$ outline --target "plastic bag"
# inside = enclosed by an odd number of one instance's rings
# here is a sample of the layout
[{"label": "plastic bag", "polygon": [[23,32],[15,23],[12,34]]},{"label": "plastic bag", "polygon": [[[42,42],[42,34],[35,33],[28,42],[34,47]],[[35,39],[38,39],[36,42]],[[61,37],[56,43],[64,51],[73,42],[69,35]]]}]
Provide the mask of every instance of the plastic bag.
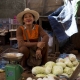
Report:
[{"label": "plastic bag", "polygon": [[73,14],[73,10],[72,5],[70,1],[68,1],[67,4],[64,5],[59,8],[48,16],[49,21],[54,33],[55,33],[55,35],[57,38],[59,43],[61,43],[61,44],[71,36],[76,33],[78,32],[76,23],[75,16]]}]

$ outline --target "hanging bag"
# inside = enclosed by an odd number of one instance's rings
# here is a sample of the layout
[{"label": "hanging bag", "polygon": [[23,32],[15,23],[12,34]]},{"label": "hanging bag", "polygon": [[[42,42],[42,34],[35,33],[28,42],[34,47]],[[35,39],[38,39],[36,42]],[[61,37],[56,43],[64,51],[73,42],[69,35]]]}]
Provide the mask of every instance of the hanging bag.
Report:
[{"label": "hanging bag", "polygon": [[[39,66],[41,64],[42,60],[43,59],[36,59],[36,53],[37,47],[33,47],[29,48],[29,56],[27,60],[27,65],[32,67],[37,66]],[[27,42],[30,42],[28,36],[27,31],[26,33],[26,29],[24,29],[25,37],[26,35]]]}]

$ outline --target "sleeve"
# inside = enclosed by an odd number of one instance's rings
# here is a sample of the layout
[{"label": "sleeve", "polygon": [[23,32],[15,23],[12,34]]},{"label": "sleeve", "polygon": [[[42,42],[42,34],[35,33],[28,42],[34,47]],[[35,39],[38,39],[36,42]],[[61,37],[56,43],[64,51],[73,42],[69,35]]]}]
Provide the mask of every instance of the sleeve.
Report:
[{"label": "sleeve", "polygon": [[41,41],[47,43],[48,43],[49,37],[47,33],[45,32],[41,26],[39,26],[39,34],[42,38]]},{"label": "sleeve", "polygon": [[33,47],[37,45],[37,42],[25,42],[23,38],[23,32],[21,28],[19,27],[18,26],[16,33],[17,43],[18,41],[18,47],[24,46],[29,47]]}]

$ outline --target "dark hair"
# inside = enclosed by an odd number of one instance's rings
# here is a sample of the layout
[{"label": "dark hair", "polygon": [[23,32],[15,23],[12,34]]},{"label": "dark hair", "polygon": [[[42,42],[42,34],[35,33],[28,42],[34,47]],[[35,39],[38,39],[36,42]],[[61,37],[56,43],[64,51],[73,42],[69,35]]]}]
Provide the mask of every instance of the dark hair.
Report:
[{"label": "dark hair", "polygon": [[[23,21],[25,13],[22,17],[22,21]],[[35,20],[35,17],[32,13],[29,14],[32,14],[32,15]],[[33,25],[34,24],[37,22],[33,21]],[[22,22],[23,26],[24,24],[26,23]]]}]

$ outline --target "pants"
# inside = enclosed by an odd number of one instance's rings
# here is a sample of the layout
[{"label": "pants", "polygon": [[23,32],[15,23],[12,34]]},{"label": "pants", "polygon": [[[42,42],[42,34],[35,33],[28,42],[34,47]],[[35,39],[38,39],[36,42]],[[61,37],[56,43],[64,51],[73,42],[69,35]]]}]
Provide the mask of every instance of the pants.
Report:
[{"label": "pants", "polygon": [[[23,46],[19,48],[19,52],[24,54],[21,60],[21,65],[22,67],[26,67],[27,65],[27,60],[29,56],[29,49],[25,46]],[[47,61],[48,48],[48,45],[46,45],[41,52],[42,54],[42,61],[41,65],[44,65]]]}]

